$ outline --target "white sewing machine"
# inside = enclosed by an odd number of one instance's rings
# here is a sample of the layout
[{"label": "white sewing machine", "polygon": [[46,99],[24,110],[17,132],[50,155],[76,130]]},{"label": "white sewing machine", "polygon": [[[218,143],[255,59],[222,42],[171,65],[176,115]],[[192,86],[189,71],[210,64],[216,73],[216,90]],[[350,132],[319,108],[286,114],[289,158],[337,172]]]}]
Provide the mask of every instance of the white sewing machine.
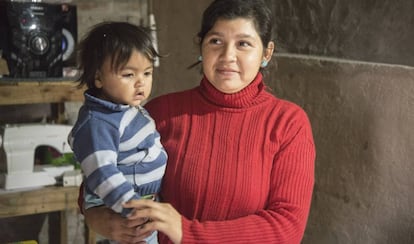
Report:
[{"label": "white sewing machine", "polygon": [[56,177],[63,174],[66,171],[74,170],[74,165],[61,166],[43,165],[35,165],[35,151],[38,146],[48,146],[52,147],[61,153],[73,152],[67,142],[67,137],[72,127],[68,125],[46,124],[16,124],[14,125],[6,125],[0,129],[0,187],[7,189],[11,189],[52,185],[56,184]]}]

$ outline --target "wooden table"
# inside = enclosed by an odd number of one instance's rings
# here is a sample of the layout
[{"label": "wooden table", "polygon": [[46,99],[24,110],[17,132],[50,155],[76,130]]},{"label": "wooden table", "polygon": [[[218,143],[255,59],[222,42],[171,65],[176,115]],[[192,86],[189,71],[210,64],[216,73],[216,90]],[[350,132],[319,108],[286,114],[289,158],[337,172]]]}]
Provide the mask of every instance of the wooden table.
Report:
[{"label": "wooden table", "polygon": [[[68,243],[67,223],[66,210],[78,209],[77,200],[79,187],[58,187],[52,186],[50,187],[46,187],[23,190],[16,190],[10,191],[0,190],[0,218],[12,217],[36,214],[47,213],[49,217],[49,243],[59,243],[64,244]],[[85,223],[85,243],[94,243],[95,241],[94,235],[87,229]]]}]

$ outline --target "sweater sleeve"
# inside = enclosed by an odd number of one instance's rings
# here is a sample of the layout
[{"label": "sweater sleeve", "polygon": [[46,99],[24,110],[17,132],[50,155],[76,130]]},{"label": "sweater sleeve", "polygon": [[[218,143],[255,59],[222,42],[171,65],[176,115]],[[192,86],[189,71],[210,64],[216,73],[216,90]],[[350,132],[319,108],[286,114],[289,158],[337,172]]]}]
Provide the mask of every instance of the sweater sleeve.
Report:
[{"label": "sweater sleeve", "polygon": [[182,217],[183,239],[183,243],[278,243],[295,244],[300,243],[303,236],[309,212],[314,182],[314,171],[315,149],[310,124],[306,115],[301,109],[295,120],[288,124],[282,131],[279,151],[275,154],[271,176],[270,189],[267,206],[262,210],[258,211],[254,214],[249,215],[235,219],[219,221],[209,221],[201,222],[197,220],[192,220]]},{"label": "sweater sleeve", "polygon": [[[117,155],[119,140],[119,132],[113,127],[102,121],[91,119],[89,122],[79,128],[76,132],[76,137],[73,144],[73,149],[84,173],[85,177],[85,184],[86,190],[85,194],[94,194],[104,201],[104,203],[115,211],[121,213],[125,216],[130,210],[122,208],[122,203],[134,198],[137,198],[131,184],[126,179],[117,167]],[[97,204],[90,202],[85,202],[86,206],[94,206]]]}]

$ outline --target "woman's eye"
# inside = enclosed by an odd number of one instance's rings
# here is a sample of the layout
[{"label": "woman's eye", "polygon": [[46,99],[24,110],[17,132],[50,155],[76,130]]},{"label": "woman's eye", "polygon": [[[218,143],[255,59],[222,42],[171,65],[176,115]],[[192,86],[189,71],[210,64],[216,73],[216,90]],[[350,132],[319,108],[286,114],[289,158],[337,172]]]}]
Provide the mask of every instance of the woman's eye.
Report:
[{"label": "woman's eye", "polygon": [[251,46],[250,43],[244,41],[240,41],[239,44],[239,46],[243,47],[247,47]]},{"label": "woman's eye", "polygon": [[220,44],[221,42],[219,39],[213,38],[211,39],[210,39],[209,43],[214,44]]}]

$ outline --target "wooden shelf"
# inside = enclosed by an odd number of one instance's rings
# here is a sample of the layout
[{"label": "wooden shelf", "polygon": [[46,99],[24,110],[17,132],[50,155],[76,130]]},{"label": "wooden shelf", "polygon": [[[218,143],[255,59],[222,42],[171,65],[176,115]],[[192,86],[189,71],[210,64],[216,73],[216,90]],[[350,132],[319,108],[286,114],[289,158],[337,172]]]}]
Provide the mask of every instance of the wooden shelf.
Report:
[{"label": "wooden shelf", "polygon": [[73,187],[46,187],[22,191],[0,191],[0,218],[11,217],[34,214],[45,213],[70,209],[78,209],[77,200],[79,187]]},{"label": "wooden shelf", "polygon": [[[77,210],[78,208],[77,200],[79,191],[79,187],[75,186],[67,187],[48,186],[40,188],[21,190],[16,190],[10,191],[0,190],[0,219],[43,213],[48,214],[49,222],[49,243],[60,243],[65,244],[69,243],[67,227],[68,228],[67,210]],[[85,229],[84,233],[85,243],[96,243],[96,237],[94,232],[89,230],[85,223]]]},{"label": "wooden shelf", "polygon": [[[68,243],[67,220],[66,212],[70,209],[78,209],[77,202],[79,187],[53,187],[11,191],[0,190],[0,220],[3,218],[12,218],[17,216],[21,216],[44,213],[48,214],[49,222],[49,243]],[[23,80],[8,80],[0,79],[0,105],[12,105],[42,103],[51,103],[57,107],[58,121],[60,116],[63,112],[63,102],[74,101],[83,101],[85,88],[80,89],[77,87],[78,83],[72,80],[33,80],[29,81]],[[96,243],[95,233],[87,228],[85,222],[85,243]]]},{"label": "wooden shelf", "polygon": [[0,105],[24,104],[39,103],[60,103],[68,101],[83,101],[83,93],[85,89],[79,89],[77,86],[78,83],[74,81],[41,81],[37,82],[33,81],[11,82],[0,82]]}]

